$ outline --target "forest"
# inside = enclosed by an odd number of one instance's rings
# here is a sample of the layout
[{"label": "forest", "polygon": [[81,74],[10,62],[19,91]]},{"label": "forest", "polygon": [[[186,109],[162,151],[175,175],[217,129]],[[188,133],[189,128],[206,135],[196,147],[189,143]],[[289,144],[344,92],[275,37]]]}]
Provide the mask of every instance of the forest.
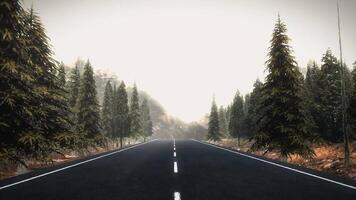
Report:
[{"label": "forest", "polygon": [[153,127],[149,105],[153,108],[154,101],[142,92],[139,94],[136,85],[128,88],[123,81],[119,81],[115,76],[107,77],[101,73],[94,74],[93,67],[90,62],[79,59],[72,69],[54,59],[50,40],[46,34],[45,29],[39,17],[33,9],[28,10],[24,9],[19,1],[2,1],[0,5],[0,61],[1,65],[0,82],[0,164],[1,168],[14,164],[20,164],[27,167],[29,161],[51,162],[54,155],[61,155],[74,151],[83,154],[92,149],[114,146],[122,148],[124,144],[133,140],[145,139],[153,134]]},{"label": "forest", "polygon": [[310,61],[307,67],[306,74],[302,74],[293,54],[293,50],[289,43],[290,39],[287,34],[286,24],[278,16],[273,32],[266,63],[267,76],[263,82],[257,79],[254,84],[252,92],[243,96],[237,91],[231,104],[226,107],[218,107],[213,99],[209,117],[208,140],[217,141],[227,138],[236,138],[238,147],[242,147],[242,140],[248,140],[251,144],[248,151],[262,150],[265,154],[272,151],[278,152],[282,160],[286,161],[294,155],[312,159],[315,155],[312,145],[323,144],[329,145],[336,144],[342,144],[344,154],[342,158],[346,167],[354,166],[351,159],[352,149],[351,145],[356,137],[356,60],[353,64],[352,70],[344,63],[329,49],[321,56],[321,61]]}]

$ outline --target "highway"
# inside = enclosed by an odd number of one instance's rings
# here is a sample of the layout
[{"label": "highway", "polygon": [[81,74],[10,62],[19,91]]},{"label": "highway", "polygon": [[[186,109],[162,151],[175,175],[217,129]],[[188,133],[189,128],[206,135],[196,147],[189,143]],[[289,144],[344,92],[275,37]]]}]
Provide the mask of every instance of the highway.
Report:
[{"label": "highway", "polygon": [[38,170],[1,181],[0,182],[0,200],[20,199],[33,200],[55,200],[59,199],[78,200],[88,200],[92,199],[105,200],[142,200],[146,199],[157,200],[167,200],[171,199],[180,200],[226,200],[230,199],[273,200],[282,199],[295,200],[299,199],[346,200],[356,199],[356,181],[333,176],[312,170],[262,158],[239,152],[229,150],[202,142],[191,140],[154,140],[124,149],[70,162],[56,166]]}]

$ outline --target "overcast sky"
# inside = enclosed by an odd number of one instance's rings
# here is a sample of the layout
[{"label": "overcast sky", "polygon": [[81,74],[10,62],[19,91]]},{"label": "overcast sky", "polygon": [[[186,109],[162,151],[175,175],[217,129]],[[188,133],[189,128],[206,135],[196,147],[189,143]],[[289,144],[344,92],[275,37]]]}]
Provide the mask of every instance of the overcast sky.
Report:
[{"label": "overcast sky", "polygon": [[[168,113],[187,122],[201,119],[210,109],[213,94],[219,105],[226,105],[230,103],[237,89],[244,94],[249,93],[256,78],[264,79],[265,62],[273,28],[279,11],[283,21],[287,24],[288,33],[292,40],[291,44],[294,49],[296,58],[300,67],[305,67],[308,61],[312,59],[320,62],[322,55],[329,46],[338,57],[336,0],[300,0],[296,1],[274,0],[133,0],[24,0],[25,6],[29,8],[32,2],[35,10],[40,16],[49,36],[58,60],[72,66],[78,57],[89,59],[95,68],[114,73],[131,86],[135,81],[139,88],[146,91],[163,105]],[[356,0],[340,0],[344,59],[349,66],[356,59]]]}]

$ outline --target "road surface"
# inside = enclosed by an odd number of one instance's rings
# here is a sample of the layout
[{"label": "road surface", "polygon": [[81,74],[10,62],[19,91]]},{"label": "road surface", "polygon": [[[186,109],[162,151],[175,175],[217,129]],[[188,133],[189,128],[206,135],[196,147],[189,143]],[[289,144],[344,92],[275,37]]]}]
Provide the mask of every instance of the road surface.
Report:
[{"label": "road surface", "polygon": [[245,154],[237,153],[193,140],[155,140],[119,151],[92,157],[88,159],[70,162],[62,165],[39,170],[12,178],[0,182],[0,200],[22,199],[31,200],[49,200],[53,199],[84,200],[96,199],[101,200],[167,200],[171,199],[192,200],[227,200],[231,199],[268,200],[286,199],[291,200],[298,199],[329,200],[356,199],[356,181],[334,177],[310,170],[263,159]]}]

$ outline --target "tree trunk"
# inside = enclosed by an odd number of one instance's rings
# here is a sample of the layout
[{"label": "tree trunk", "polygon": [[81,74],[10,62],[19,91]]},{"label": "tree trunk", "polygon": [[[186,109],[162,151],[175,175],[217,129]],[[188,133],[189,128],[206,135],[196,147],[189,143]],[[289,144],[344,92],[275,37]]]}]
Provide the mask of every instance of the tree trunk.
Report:
[{"label": "tree trunk", "polygon": [[120,137],[120,148],[123,148],[123,139],[124,138]]}]

